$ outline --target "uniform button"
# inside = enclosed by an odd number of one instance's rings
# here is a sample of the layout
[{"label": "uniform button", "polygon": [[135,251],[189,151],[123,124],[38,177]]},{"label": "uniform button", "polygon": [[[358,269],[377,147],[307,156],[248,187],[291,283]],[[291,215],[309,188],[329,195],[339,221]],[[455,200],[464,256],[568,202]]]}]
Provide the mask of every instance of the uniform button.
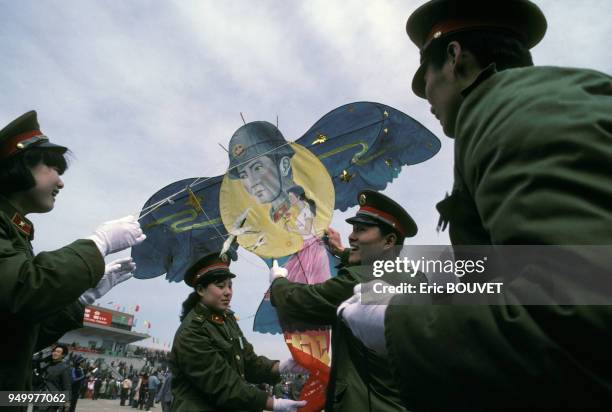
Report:
[{"label": "uniform button", "polygon": [[240,357],[241,356],[237,355],[235,356],[236,360],[240,360]]}]

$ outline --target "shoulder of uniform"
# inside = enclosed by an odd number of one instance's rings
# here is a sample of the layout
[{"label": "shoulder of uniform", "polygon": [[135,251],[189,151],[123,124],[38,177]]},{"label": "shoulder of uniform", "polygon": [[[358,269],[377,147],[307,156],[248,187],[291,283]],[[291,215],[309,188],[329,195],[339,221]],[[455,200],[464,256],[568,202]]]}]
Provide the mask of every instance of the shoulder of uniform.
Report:
[{"label": "shoulder of uniform", "polygon": [[185,318],[182,323],[183,328],[187,328],[187,329],[191,327],[200,325],[205,322],[205,318],[204,316],[193,309],[192,309]]},{"label": "shoulder of uniform", "polygon": [[11,225],[11,220],[10,218],[4,211],[0,210],[0,227],[3,229],[5,229]]}]

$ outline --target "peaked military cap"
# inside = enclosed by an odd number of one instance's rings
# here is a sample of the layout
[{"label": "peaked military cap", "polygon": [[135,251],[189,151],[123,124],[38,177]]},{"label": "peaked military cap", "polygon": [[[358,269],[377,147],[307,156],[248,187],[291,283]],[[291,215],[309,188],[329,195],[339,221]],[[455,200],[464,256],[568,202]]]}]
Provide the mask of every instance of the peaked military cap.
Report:
[{"label": "peaked military cap", "polygon": [[224,254],[220,257],[218,251],[204,256],[196,260],[189,268],[184,276],[184,280],[187,285],[193,287],[197,285],[202,278],[207,277],[211,277],[216,279],[233,278],[237,276],[229,271],[230,262],[232,260],[228,254]]},{"label": "peaked military cap", "polygon": [[397,203],[390,198],[378,192],[371,190],[363,190],[358,195],[358,199],[360,207],[355,216],[345,220],[348,224],[360,223],[370,225],[377,225],[385,224],[389,226],[399,233],[402,237],[410,237],[415,236],[418,230],[416,224],[409,214]]},{"label": "peaked military cap", "polygon": [[68,149],[62,146],[57,145],[50,142],[48,137],[41,133],[36,111],[29,111],[11,122],[0,131],[0,161],[8,158],[30,147],[41,147],[54,148],[63,153]]},{"label": "peaked military cap", "polygon": [[237,130],[230,139],[229,148],[230,163],[229,170],[229,177],[235,179],[239,177],[237,165],[243,164],[263,155],[291,156],[295,153],[277,127],[266,121],[257,121],[248,123]]},{"label": "peaked military cap", "polygon": [[431,0],[421,6],[409,17],[406,27],[408,35],[421,52],[421,65],[413,77],[412,88],[415,94],[425,99],[424,66],[424,53],[431,44],[447,36],[458,32],[484,29],[505,31],[512,34],[528,48],[534,47],[543,37],[547,28],[546,18],[538,6],[528,0]]}]

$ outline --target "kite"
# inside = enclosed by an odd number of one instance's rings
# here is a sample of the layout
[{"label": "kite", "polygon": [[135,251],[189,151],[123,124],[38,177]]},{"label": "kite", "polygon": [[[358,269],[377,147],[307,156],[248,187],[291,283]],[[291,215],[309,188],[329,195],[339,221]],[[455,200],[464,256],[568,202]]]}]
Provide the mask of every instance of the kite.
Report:
[{"label": "kite", "polygon": [[[370,102],[357,102],[338,107],[320,119],[301,137],[293,142],[288,142],[275,126],[267,122],[251,122],[238,129],[230,139],[228,153],[230,166],[223,176],[186,179],[170,184],[156,193],[144,204],[139,220],[147,239],[140,245],[132,248],[132,255],[137,265],[135,277],[145,279],[165,274],[169,281],[180,282],[193,257],[229,248],[235,256],[236,244],[260,256],[270,267],[274,258],[288,270],[288,280],[311,284],[322,282],[334,275],[338,260],[329,253],[322,238],[323,231],[328,227],[335,209],[343,211],[357,203],[357,193],[364,189],[382,190],[398,176],[403,166],[416,164],[432,158],[440,149],[440,139],[411,117],[389,106]],[[295,360],[311,372],[300,397],[309,401],[303,410],[314,411],[323,409],[325,388],[329,379],[329,353],[330,337],[328,328],[294,322],[290,319],[279,319],[266,293],[255,317],[254,331],[268,333],[282,333]]]}]

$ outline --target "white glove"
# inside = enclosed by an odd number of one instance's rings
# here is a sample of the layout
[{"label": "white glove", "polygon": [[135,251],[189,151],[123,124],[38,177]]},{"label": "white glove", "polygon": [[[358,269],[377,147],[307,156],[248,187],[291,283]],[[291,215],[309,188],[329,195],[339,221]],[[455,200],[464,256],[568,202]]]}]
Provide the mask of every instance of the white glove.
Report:
[{"label": "white glove", "polygon": [[106,265],[104,275],[99,282],[96,287],[87,290],[79,297],[79,301],[83,304],[92,304],[97,299],[98,299],[107,293],[115,286],[131,278],[136,267],[135,263],[131,257],[119,259]]},{"label": "white glove", "polygon": [[94,241],[103,256],[119,251],[138,244],[145,240],[146,237],[141,230],[139,222],[133,216],[129,215],[119,219],[106,222],[101,225],[95,230],[93,235],[88,238]]},{"label": "white glove", "polygon": [[270,269],[270,283],[271,283],[277,278],[282,277],[286,277],[288,273],[287,269],[283,267],[279,267],[278,263],[279,262],[275,259],[274,258],[272,267]]},{"label": "white glove", "polygon": [[274,398],[273,403],[273,412],[295,412],[299,408],[304,407],[307,403],[307,401],[297,401],[286,399]]},{"label": "white glove", "polygon": [[384,319],[386,310],[388,305],[361,304],[361,284],[357,284],[354,289],[354,295],[345,301],[338,307],[337,314],[351,330],[354,336],[360,340],[366,347],[382,355],[387,354],[385,335]]},{"label": "white glove", "polygon": [[293,358],[290,358],[279,363],[279,373],[284,374],[307,374],[311,372],[302,366],[295,362]]}]

